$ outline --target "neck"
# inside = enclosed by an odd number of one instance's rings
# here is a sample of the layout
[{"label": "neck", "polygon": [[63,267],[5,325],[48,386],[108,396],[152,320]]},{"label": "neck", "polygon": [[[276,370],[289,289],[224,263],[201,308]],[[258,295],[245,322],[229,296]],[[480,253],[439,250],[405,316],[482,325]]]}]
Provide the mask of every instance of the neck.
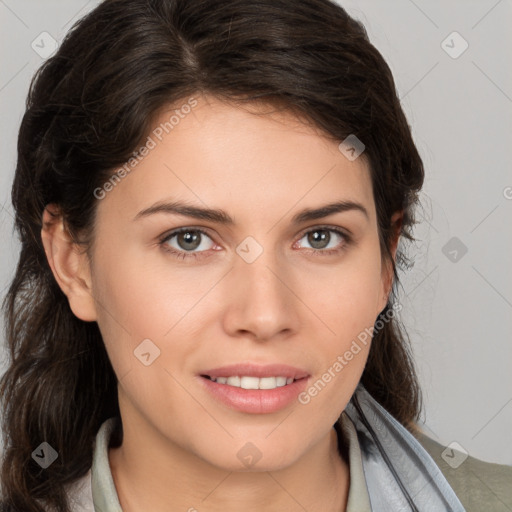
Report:
[{"label": "neck", "polygon": [[124,512],[140,512],[148,510],[154,512],[195,511],[228,512],[242,509],[247,512],[276,511],[345,512],[348,495],[349,479],[348,461],[339,452],[337,435],[334,428],[298,460],[290,466],[274,471],[237,472],[227,471],[212,465],[166,439],[155,440],[155,435],[124,428],[123,441],[121,447],[109,449],[109,462],[121,506]]}]

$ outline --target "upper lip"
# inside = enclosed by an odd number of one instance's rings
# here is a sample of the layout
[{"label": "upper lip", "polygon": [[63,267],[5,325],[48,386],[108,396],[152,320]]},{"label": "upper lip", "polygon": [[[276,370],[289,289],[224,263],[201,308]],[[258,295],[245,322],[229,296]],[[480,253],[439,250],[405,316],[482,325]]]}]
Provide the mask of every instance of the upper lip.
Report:
[{"label": "upper lip", "polygon": [[241,376],[251,376],[260,378],[265,377],[280,376],[296,380],[309,376],[309,373],[303,369],[283,364],[277,364],[259,365],[251,363],[239,363],[225,366],[200,372],[200,375],[216,378],[220,377]]}]

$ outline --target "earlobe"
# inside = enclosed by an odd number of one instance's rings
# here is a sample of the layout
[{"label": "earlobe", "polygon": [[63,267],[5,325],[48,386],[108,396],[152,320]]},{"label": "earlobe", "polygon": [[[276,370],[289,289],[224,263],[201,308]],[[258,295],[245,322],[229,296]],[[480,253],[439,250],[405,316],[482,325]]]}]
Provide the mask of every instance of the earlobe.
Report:
[{"label": "earlobe", "polygon": [[48,262],[56,281],[63,292],[67,296],[71,309],[76,317],[84,321],[96,321],[96,309],[92,292],[90,267],[87,255],[72,239],[65,225],[63,217],[55,204],[46,205],[42,218],[42,228],[41,233],[42,241]]}]

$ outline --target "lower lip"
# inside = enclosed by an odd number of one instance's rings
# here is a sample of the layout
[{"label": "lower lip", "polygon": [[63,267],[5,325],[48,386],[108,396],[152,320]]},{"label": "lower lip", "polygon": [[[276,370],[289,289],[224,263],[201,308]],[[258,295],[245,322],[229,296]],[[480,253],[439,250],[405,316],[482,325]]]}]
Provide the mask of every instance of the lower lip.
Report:
[{"label": "lower lip", "polygon": [[265,390],[245,389],[225,384],[220,384],[205,377],[200,376],[201,381],[207,390],[218,400],[229,407],[242,412],[257,414],[273,413],[286,407],[299,397],[297,396],[307,387],[308,377],[299,379],[290,384],[269,390]]}]

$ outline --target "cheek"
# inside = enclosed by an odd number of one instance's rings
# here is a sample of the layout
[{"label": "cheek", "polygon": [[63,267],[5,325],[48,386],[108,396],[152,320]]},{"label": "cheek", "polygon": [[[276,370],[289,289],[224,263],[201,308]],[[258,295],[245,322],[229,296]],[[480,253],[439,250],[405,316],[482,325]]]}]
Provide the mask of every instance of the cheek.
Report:
[{"label": "cheek", "polygon": [[154,354],[158,353],[160,342],[154,342],[160,338],[164,330],[160,313],[155,306],[155,285],[147,277],[147,269],[131,257],[129,251],[113,251],[117,244],[113,241],[109,244],[98,244],[99,248],[94,255],[93,288],[97,311],[97,321],[110,359],[117,376],[120,381],[134,369],[144,366],[135,357],[134,351],[145,340],[151,340],[157,348],[153,350]]},{"label": "cheek", "polygon": [[163,258],[149,258],[140,251],[133,251],[128,247],[116,252],[112,248],[121,245],[113,243],[101,245],[94,258],[93,286],[97,307],[98,324],[109,356],[119,380],[131,372],[131,378],[146,369],[137,357],[139,353],[150,353],[150,361],[156,356],[157,366],[164,366],[173,372],[194,348],[193,344],[182,343],[186,340],[199,338],[206,301],[199,303],[220,277],[213,272],[185,270],[169,263]]},{"label": "cheek", "polygon": [[[190,303],[198,291],[199,282],[187,280],[179,269],[172,270],[156,258],[147,256],[141,251],[130,250],[129,247],[117,254],[110,246],[109,250],[99,252],[96,256],[96,270],[93,285],[98,300],[105,306],[101,315],[104,323],[118,323],[117,327],[124,327],[136,337],[163,336],[179,318],[183,316],[190,307]],[[189,277],[194,275],[188,272]]]},{"label": "cheek", "polygon": [[338,337],[345,339],[354,335],[365,328],[373,325],[380,310],[383,288],[381,270],[380,254],[373,244],[367,244],[368,247],[355,251],[335,268],[332,267],[322,273],[316,275],[314,280],[308,279],[310,290],[308,294],[312,301],[312,306],[318,314]]},{"label": "cheek", "polygon": [[[322,329],[325,335],[317,337],[318,349],[322,363],[317,373],[322,382],[317,386],[321,388],[323,384],[331,390],[325,394],[325,404],[329,409],[334,401],[337,404],[348,398],[355,387],[364,369],[370,347],[373,327],[380,309],[380,302],[382,295],[382,288],[380,254],[373,245],[365,251],[362,250],[341,264],[337,272],[331,272],[329,276],[324,276],[321,281],[317,281],[316,294],[309,294],[313,299],[310,306],[319,316],[327,328]],[[344,396],[347,389],[350,393]]]}]

